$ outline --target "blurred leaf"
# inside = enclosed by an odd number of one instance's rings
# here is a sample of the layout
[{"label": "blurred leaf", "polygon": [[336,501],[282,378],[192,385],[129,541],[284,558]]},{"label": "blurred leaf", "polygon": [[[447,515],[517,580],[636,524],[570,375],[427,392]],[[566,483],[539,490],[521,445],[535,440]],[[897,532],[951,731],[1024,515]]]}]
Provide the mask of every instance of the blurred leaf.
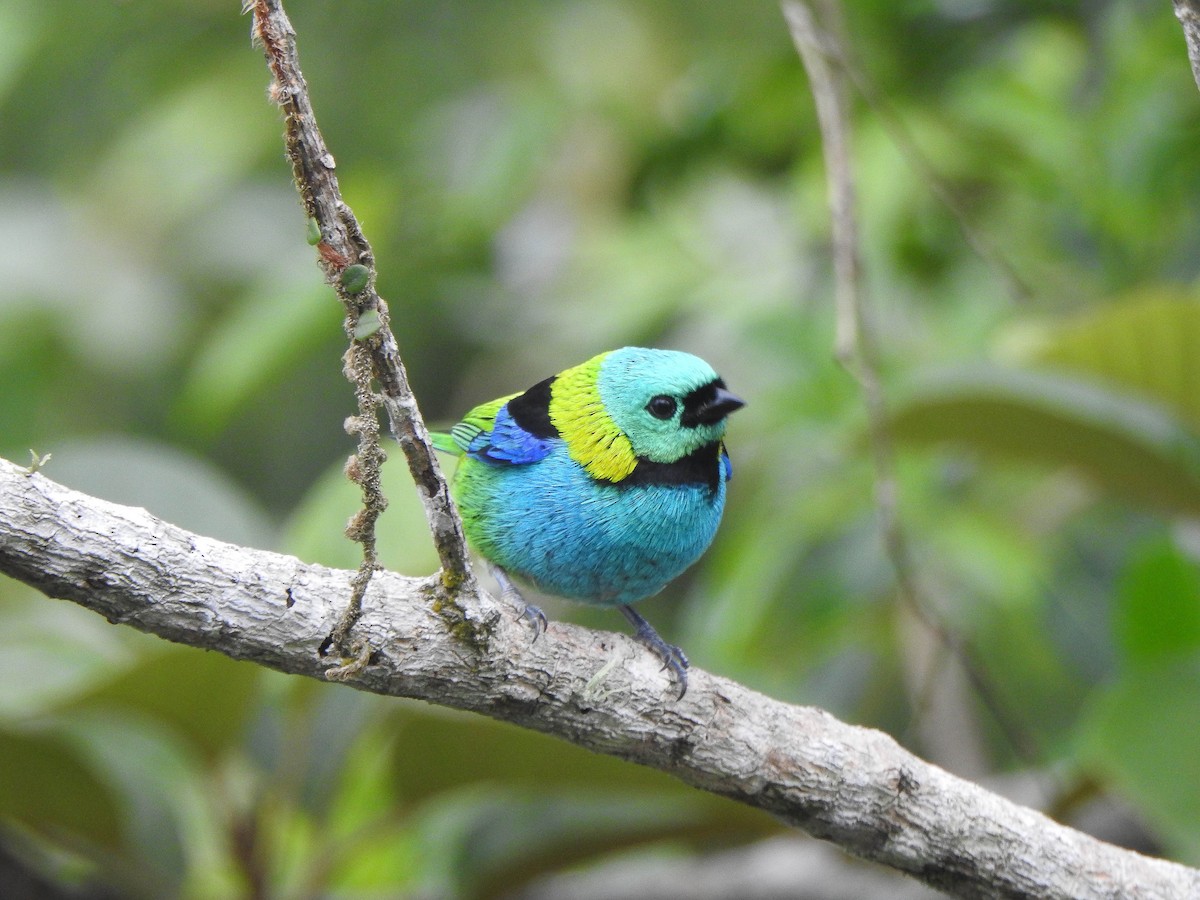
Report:
[{"label": "blurred leaf", "polygon": [[545,146],[562,115],[545,96],[511,86],[470,90],[443,103],[425,117],[415,132],[423,140],[421,166],[425,178],[442,188],[440,211],[444,225],[459,239],[469,237],[481,228],[493,229],[512,213],[545,155]]},{"label": "blurred leaf", "polygon": [[[325,474],[314,484],[285,525],[281,545],[282,549],[306,561],[338,568],[355,569],[361,561],[361,547],[347,539],[344,533],[347,522],[361,507],[361,490],[345,476],[343,462],[328,468]],[[381,562],[388,568],[407,575],[425,575],[437,570],[438,563],[424,511],[400,450],[390,437],[384,436],[381,440],[390,460],[382,467],[382,489],[390,504],[377,523],[378,552]]]},{"label": "blurred leaf", "polygon": [[16,3],[0,4],[0,102],[5,98],[12,82],[24,63],[26,55],[36,50],[36,36],[43,24],[38,7]]},{"label": "blurred leaf", "polygon": [[397,735],[392,727],[364,729],[335,774],[338,781],[337,790],[328,801],[329,823],[341,835],[350,835],[365,821],[386,819],[399,808],[392,775]]},{"label": "blurred leaf", "polygon": [[56,722],[56,729],[110,788],[121,809],[122,833],[127,848],[144,866],[143,878],[162,881],[159,892],[182,878],[184,857],[184,805],[202,771],[198,761],[185,744],[169,733],[156,720],[109,709],[75,713]]},{"label": "blurred leaf", "polygon": [[[400,727],[392,758],[395,791],[403,804],[420,803],[441,792],[470,783],[500,783],[541,790],[568,787],[619,788],[686,796],[693,791],[665,774],[590,752],[555,739],[489,719],[421,708],[414,704],[404,704],[392,715],[393,728]],[[488,746],[487,754],[477,752],[480,746]]]},{"label": "blurred leaf", "polygon": [[924,540],[928,542],[931,560],[922,560],[924,568],[933,569],[943,566],[953,571],[952,577],[961,586],[957,593],[970,600],[959,605],[977,608],[989,605],[1037,605],[1046,581],[1043,556],[1029,534],[1008,520],[988,517],[976,509],[959,507],[946,510],[934,509],[941,514],[937,523],[927,523],[923,531]]},{"label": "blurred leaf", "polygon": [[1113,781],[1170,843],[1174,856],[1194,865],[1200,862],[1200,752],[1197,739],[1200,734],[1200,653],[1128,670],[1116,684],[1099,694],[1087,711],[1080,726],[1082,755]]},{"label": "blurred leaf", "polygon": [[[1086,649],[1087,631],[1067,611],[1057,607],[1049,611],[1042,607],[1008,607],[992,606],[984,612],[970,637],[976,666],[981,668],[991,684],[995,698],[1019,726],[1035,736],[1041,747],[1056,747],[1074,737],[1079,707],[1089,694],[1093,681],[1082,676],[1073,655],[1081,652],[1080,644]],[[1011,760],[1013,766],[1028,766],[1029,759],[1013,743],[1013,735],[1002,730],[991,715],[980,718],[980,725],[987,729],[997,759]],[[1092,667],[1108,671],[1103,660],[1091,659]],[[1086,610],[1095,621],[1094,610]]]},{"label": "blurred leaf", "polygon": [[[115,628],[101,617],[66,602],[50,600],[12,583],[0,583],[0,632],[6,636],[7,648],[0,656],[0,720],[27,718],[50,711],[66,700],[88,692],[132,663],[136,656],[132,646],[159,643],[127,629]],[[28,598],[28,602],[16,602],[16,597]]]},{"label": "blurred leaf", "polygon": [[1119,496],[1178,514],[1200,515],[1200,441],[1165,410],[1093,384],[1051,374],[992,369],[950,371],[927,379],[894,409],[892,427],[897,440],[913,444],[958,443],[984,453],[1052,465],[1069,465],[1087,475],[1096,485]]},{"label": "blurred leaf", "polygon": [[[96,211],[81,200],[42,184],[9,183],[0,177],[0,205],[21,210],[21,216],[0,219],[0,275],[7,289],[0,296],[0,312],[8,305],[22,313],[14,327],[31,332],[37,345],[56,337],[71,353],[66,359],[77,366],[83,360],[94,370],[89,377],[103,376],[118,382],[142,374],[159,374],[179,350],[192,309],[183,299],[173,270],[136,251],[128,236],[113,228],[110,210]],[[12,350],[0,352],[1,359]]]},{"label": "blurred leaf", "polygon": [[440,896],[504,896],[541,874],[655,841],[743,840],[775,830],[770,827],[749,834],[714,814],[701,793],[670,797],[623,790],[544,789],[536,792],[514,790],[499,783],[474,785],[446,794],[422,813],[421,834],[440,852],[425,862],[433,894]]},{"label": "blurred leaf", "polygon": [[1151,663],[1172,655],[1200,649],[1200,575],[1194,562],[1186,557],[1168,540],[1162,540],[1142,548],[1134,555],[1119,582],[1117,595],[1116,632],[1126,658],[1136,664]]},{"label": "blurred leaf", "polygon": [[665,774],[593,753],[549,737],[490,720],[405,704],[391,719],[391,727],[402,725],[392,746],[392,782],[399,802],[410,809],[417,805],[423,836],[442,853],[428,864],[433,873],[460,886],[481,878],[501,880],[510,888],[546,868],[657,838],[741,840],[775,831],[775,824],[761,813],[725,799],[694,791]]},{"label": "blurred leaf", "polygon": [[[332,816],[330,809],[334,793],[342,788],[341,776],[364,733],[366,723],[377,721],[386,700],[344,687],[317,682],[292,691],[293,703],[289,709],[289,731],[283,736],[289,745],[280,748],[277,762],[290,768],[296,780],[294,792],[300,805],[316,816]],[[271,769],[272,760],[264,760],[264,769]]]},{"label": "blurred leaf", "polygon": [[421,841],[414,828],[403,826],[391,826],[371,821],[372,827],[356,834],[353,840],[345,842],[343,854],[333,864],[329,882],[333,893],[349,896],[385,896],[403,892],[413,884],[415,875],[428,866],[429,847]]},{"label": "blurred leaf", "polygon": [[164,443],[121,435],[74,440],[50,447],[55,456],[45,475],[78,490],[118,503],[144,507],[155,515],[178,526],[233,543],[267,548],[273,544],[272,525],[250,496],[212,463]]},{"label": "blurred leaf", "polygon": [[342,890],[400,890],[423,868],[411,818],[404,814],[395,794],[393,771],[394,746],[398,736],[388,721],[381,727],[364,729],[333,777],[338,781],[337,789],[328,800],[327,823],[337,841],[338,857],[331,861],[331,885]]},{"label": "blurred leaf", "polygon": [[[734,831],[760,831],[767,822],[763,814],[731,801],[694,791],[663,772],[633,765],[613,757],[593,753],[556,739],[507,724],[476,716],[429,709],[410,702],[396,708],[389,727],[400,731],[392,747],[392,771],[396,793],[402,804],[424,803],[440,793],[470,784],[489,785],[502,784],[539,795],[568,789],[589,792],[619,791],[682,802],[696,801],[706,816]],[[485,755],[477,751],[482,745],[489,749]]]},{"label": "blurred leaf", "polygon": [[76,751],[49,730],[16,731],[0,729],[0,813],[45,834],[73,834],[98,846],[114,848],[120,843],[120,812],[115,791],[98,776],[90,765],[85,764]]},{"label": "blurred leaf", "polygon": [[267,881],[276,887],[282,896],[297,896],[301,894],[303,883],[325,845],[322,824],[304,811],[283,803],[264,804],[259,808],[254,839],[262,854],[270,865]]},{"label": "blurred leaf", "polygon": [[141,716],[156,723],[188,746],[212,755],[240,740],[263,669],[251,663],[233,660],[215,652],[160,643],[161,652],[126,670],[113,680],[96,684],[93,690],[74,699],[65,709],[98,715],[110,711]]},{"label": "blurred leaf", "polygon": [[1200,344],[1200,304],[1194,291],[1172,286],[1157,286],[1144,288],[1118,303],[1104,305],[1072,320],[1039,330],[1037,343],[1027,353],[1033,363],[1093,378],[1116,389],[1156,402],[1192,429],[1200,432],[1200,355],[1195,351]]},{"label": "blurred leaf", "polygon": [[339,313],[331,288],[314,278],[282,284],[249,292],[201,343],[179,397],[172,416],[181,432],[209,437],[224,428],[249,397],[284,377],[290,368],[337,329]]},{"label": "blurred leaf", "polygon": [[130,121],[104,157],[93,161],[93,176],[85,181],[96,207],[127,223],[125,227],[142,230],[141,238],[152,241],[177,220],[191,216],[233,186],[241,173],[256,161],[259,147],[268,148],[275,137],[264,119],[262,97],[246,91],[241,71],[221,68],[211,72],[196,71],[191,78],[177,82],[164,97],[146,98],[135,120]]}]

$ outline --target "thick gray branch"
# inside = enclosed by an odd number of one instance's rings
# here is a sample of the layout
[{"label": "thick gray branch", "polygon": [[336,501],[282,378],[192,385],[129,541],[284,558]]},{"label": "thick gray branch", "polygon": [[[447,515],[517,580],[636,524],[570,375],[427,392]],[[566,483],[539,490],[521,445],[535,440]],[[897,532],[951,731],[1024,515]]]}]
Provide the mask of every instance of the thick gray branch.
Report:
[{"label": "thick gray branch", "polygon": [[[481,713],[673,774],[691,785],[750,804],[862,857],[894,867],[964,897],[1065,898],[1200,898],[1200,871],[1119,849],[1050,820],[915,758],[884,733],[843,724],[822,710],[780,703],[725,679],[693,669],[687,697],[674,703],[674,687],[653,656],[630,639],[555,622],[535,643],[526,624],[484,593],[461,598],[468,620],[452,632],[432,609],[437,581],[383,573],[371,582],[358,628],[375,650],[369,664],[348,682],[357,688]],[[54,597],[71,600],[120,624],[292,673],[322,678],[325,666],[316,649],[337,621],[352,573],[304,563],[292,557],[236,546],[189,533],[143,511],[87,497],[0,459],[0,570]]]}]

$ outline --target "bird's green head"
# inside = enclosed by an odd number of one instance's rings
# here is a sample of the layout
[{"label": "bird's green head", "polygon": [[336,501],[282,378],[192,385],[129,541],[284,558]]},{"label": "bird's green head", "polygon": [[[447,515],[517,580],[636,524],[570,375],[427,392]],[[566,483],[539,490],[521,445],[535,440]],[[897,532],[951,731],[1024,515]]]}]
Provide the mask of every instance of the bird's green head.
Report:
[{"label": "bird's green head", "polygon": [[628,347],[600,355],[559,375],[552,388],[551,419],[567,441],[572,456],[595,477],[616,482],[629,475],[639,457],[658,463],[673,463],[704,446],[720,440],[724,435],[727,415],[745,404],[728,390],[710,365],[692,354],[675,351]]}]

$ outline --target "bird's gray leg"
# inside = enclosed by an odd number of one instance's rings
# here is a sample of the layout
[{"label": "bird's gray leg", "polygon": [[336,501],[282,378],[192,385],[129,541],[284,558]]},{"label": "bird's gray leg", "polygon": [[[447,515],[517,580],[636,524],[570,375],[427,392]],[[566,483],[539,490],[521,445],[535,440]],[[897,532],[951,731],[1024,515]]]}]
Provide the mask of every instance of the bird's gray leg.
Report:
[{"label": "bird's gray leg", "polygon": [[497,581],[501,589],[502,598],[515,606],[520,610],[522,617],[530,621],[534,629],[534,641],[547,629],[547,618],[540,608],[527,602],[502,568],[493,564],[489,564],[489,569]]},{"label": "bird's gray leg", "polygon": [[628,605],[620,605],[621,611],[635,628],[635,638],[649,649],[662,660],[664,667],[670,669],[677,678],[680,688],[677,700],[683,698],[687,690],[687,672],[689,665],[688,658],[680,648],[664,641],[646,619]]}]

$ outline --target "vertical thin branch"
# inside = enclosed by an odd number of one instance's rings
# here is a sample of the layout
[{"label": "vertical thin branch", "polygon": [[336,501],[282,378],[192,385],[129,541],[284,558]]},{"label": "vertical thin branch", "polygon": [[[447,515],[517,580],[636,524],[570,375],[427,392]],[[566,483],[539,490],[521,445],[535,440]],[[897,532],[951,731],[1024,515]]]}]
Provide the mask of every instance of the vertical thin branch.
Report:
[{"label": "vertical thin branch", "polygon": [[877,355],[873,335],[867,326],[865,306],[860,302],[862,269],[856,211],[856,186],[851,162],[850,127],[844,84],[835,74],[829,62],[830,57],[808,7],[804,3],[785,0],[782,7],[794,43],[809,77],[822,136],[822,146],[826,167],[832,227],[832,251],[835,274],[835,306],[836,312],[835,357],[859,382],[869,403],[878,396]]},{"label": "vertical thin branch", "polygon": [[1193,75],[1198,87],[1200,87],[1200,3],[1195,0],[1173,0],[1175,14],[1182,27],[1186,42]]},{"label": "vertical thin branch", "polygon": [[[375,521],[387,503],[379,489],[379,467],[386,455],[379,445],[378,408],[382,404],[421,496],[441,565],[441,581],[449,599],[457,588],[473,582],[460,520],[452,502],[409,383],[389,321],[387,303],[376,293],[374,257],[353,213],[341,197],[333,161],[318,127],[299,64],[294,31],[279,0],[245,0],[242,11],[253,13],[253,37],[264,51],[272,77],[270,96],[284,112],[286,149],[304,208],[317,227],[316,242],[320,266],[346,309],[345,327],[350,344],[344,369],[355,387],[359,415],[348,420],[347,428],[359,438],[358,452],[347,463],[347,474],[363,488],[364,506],[347,527],[348,536],[362,544],[365,556],[356,576],[346,614],[322,649],[335,644],[341,652],[364,662],[367,649],[351,645],[348,636],[361,611],[361,602],[377,564],[374,545]],[[380,389],[377,394],[371,382],[372,376]]]},{"label": "vertical thin branch", "polygon": [[840,40],[826,42],[824,49],[837,63],[838,68],[845,74],[882,124],[889,137],[908,165],[950,215],[967,245],[994,273],[1013,302],[1027,301],[1034,293],[1012,264],[983,231],[972,223],[964,204],[944,177],[940,175],[922,150],[903,118],[898,115],[884,94],[856,61],[851,47]]},{"label": "vertical thin branch", "polygon": [[795,45],[809,78],[822,137],[831,211],[836,313],[835,357],[859,383],[865,405],[875,478],[875,502],[883,546],[894,572],[899,599],[960,662],[971,683],[1018,753],[1032,761],[1037,756],[1031,739],[999,701],[966,643],[937,617],[924,600],[914,566],[908,540],[897,511],[898,494],[893,444],[879,370],[879,348],[863,297],[860,240],[858,229],[846,81],[832,65],[843,56],[814,20],[810,8],[800,0],[781,0],[781,7]]}]

